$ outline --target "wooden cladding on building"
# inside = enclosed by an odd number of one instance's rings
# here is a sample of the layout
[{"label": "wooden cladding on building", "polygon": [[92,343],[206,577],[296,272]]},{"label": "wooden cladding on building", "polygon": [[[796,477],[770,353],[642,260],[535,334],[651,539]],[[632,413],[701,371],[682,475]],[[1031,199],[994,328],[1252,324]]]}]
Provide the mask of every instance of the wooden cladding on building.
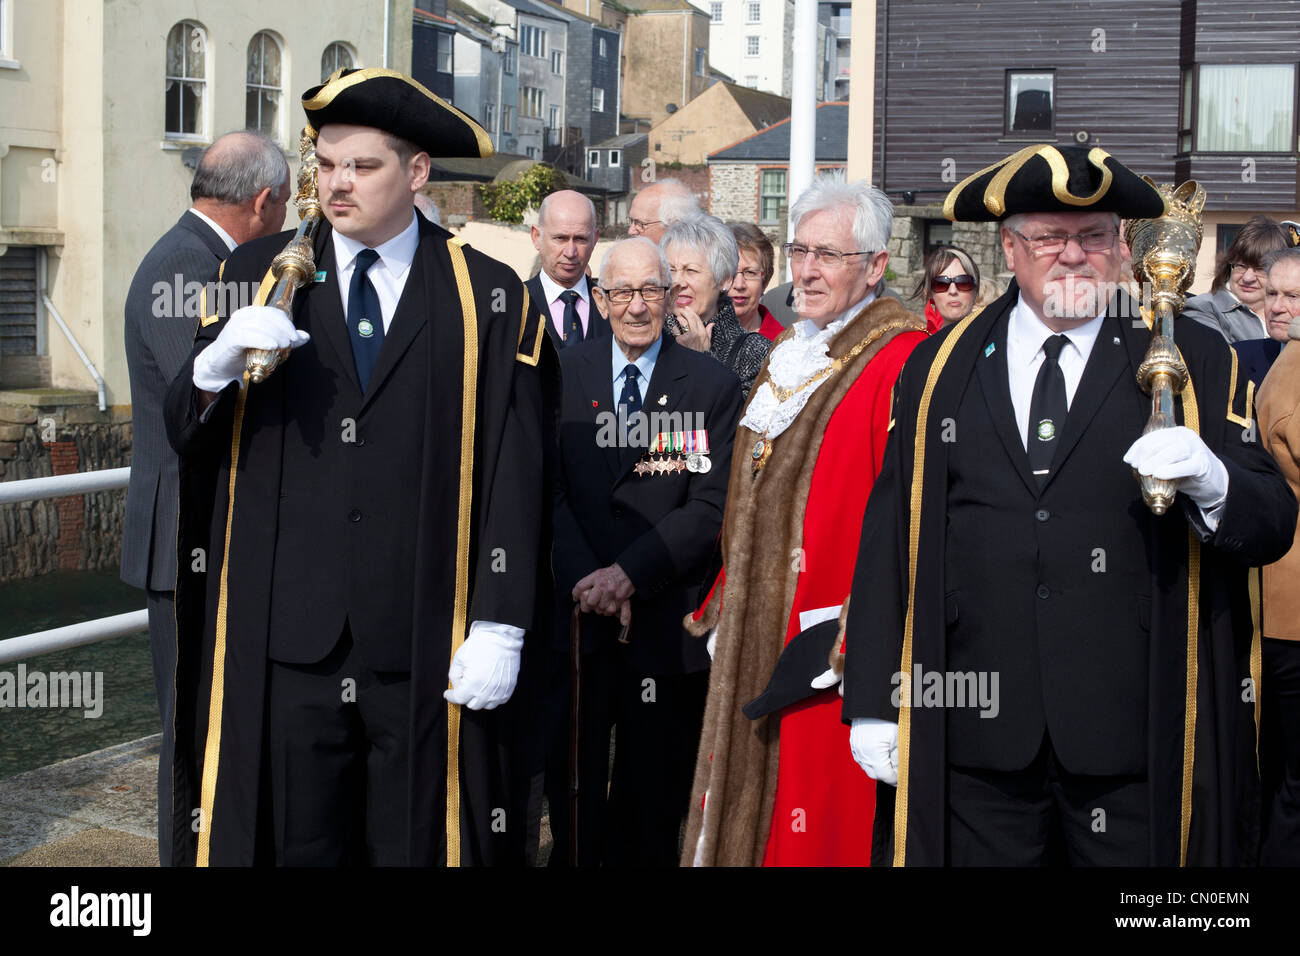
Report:
[{"label": "wooden cladding on building", "polygon": [[[1297,196],[1297,114],[1300,110],[1300,4],[1293,0],[1145,0],[1041,0],[987,0],[979,4],[953,4],[939,0],[880,0],[877,7],[876,167],[879,184],[896,199],[909,190],[921,202],[938,202],[953,184],[1030,142],[1082,143],[1102,147],[1135,170],[1163,182],[1192,177],[1208,188],[1207,209],[1295,209]],[[1243,74],[1260,65],[1291,66],[1295,80],[1284,90],[1268,85],[1270,102],[1263,116],[1256,96],[1253,116],[1242,118],[1240,100],[1228,101],[1237,75],[1220,68],[1230,65]],[[1183,75],[1204,65],[1220,67],[1193,89],[1187,117],[1182,108]],[[1283,143],[1281,150],[1242,147],[1241,143]],[[1248,127],[1268,127],[1263,139]],[[1180,128],[1189,131],[1180,153]]]}]

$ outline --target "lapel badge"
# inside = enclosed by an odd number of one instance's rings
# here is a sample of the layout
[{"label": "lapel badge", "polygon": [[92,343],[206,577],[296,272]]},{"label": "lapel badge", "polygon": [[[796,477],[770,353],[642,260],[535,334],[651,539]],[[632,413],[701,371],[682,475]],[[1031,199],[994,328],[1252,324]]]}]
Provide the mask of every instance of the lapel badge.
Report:
[{"label": "lapel badge", "polygon": [[1117,336],[1113,338],[1113,344],[1118,345],[1122,344],[1121,343],[1121,339]]},{"label": "lapel badge", "polygon": [[991,342],[985,347],[984,354],[986,358],[990,356],[995,350],[995,343]]},{"label": "lapel badge", "polygon": [[592,405],[593,409],[598,408],[598,401],[596,400],[592,400]]},{"label": "lapel badge", "polygon": [[315,272],[314,277],[314,282],[318,283],[325,281],[327,273],[323,270]]},{"label": "lapel badge", "polygon": [[657,402],[658,405],[662,406],[666,405],[668,398],[666,394],[662,394],[659,398]]}]

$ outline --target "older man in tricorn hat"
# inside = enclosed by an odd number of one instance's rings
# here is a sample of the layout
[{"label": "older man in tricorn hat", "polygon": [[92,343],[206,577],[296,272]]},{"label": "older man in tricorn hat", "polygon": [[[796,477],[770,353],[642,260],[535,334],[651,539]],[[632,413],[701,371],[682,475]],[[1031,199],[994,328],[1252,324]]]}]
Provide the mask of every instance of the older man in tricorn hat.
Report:
[{"label": "older man in tricorn hat", "polygon": [[[944,213],[955,221],[1001,221],[1001,245],[1016,281],[977,317],[951,327],[916,348],[897,382],[892,436],[865,517],[849,615],[844,707],[854,755],[869,775],[898,789],[878,788],[876,861],[913,865],[1162,865],[1251,862],[1255,837],[1243,808],[1255,773],[1247,567],[1277,559],[1289,546],[1297,505],[1251,428],[1246,388],[1222,339],[1196,323],[1178,321],[1175,336],[1191,376],[1177,404],[1179,426],[1142,435],[1150,405],[1135,377],[1151,337],[1136,305],[1117,285],[1125,250],[1119,238],[1120,218],[1158,218],[1167,209],[1160,193],[1102,150],[1037,144],[970,176],[948,195]],[[1144,505],[1134,471],[1177,482],[1178,502],[1159,518]]]},{"label": "older man in tricorn hat", "polygon": [[[311,865],[523,862],[528,786],[518,744],[534,719],[517,691],[525,633],[534,627],[539,575],[546,576],[550,402],[555,398],[555,356],[538,312],[513,272],[416,214],[413,199],[428,179],[431,156],[488,156],[493,148],[481,127],[405,75],[386,69],[343,70],[302,97],[315,142],[322,223],[314,243],[316,280],[299,291],[290,316],[265,304],[272,258],[285,246],[287,234],[243,245],[224,263],[224,282],[261,284],[258,304],[202,318],[193,355],[168,395],[168,431],[184,462],[183,569],[178,600],[182,647],[192,647],[189,680],[199,702],[193,736],[202,787],[176,810],[194,817],[198,863]],[[244,371],[246,349],[291,348],[292,354],[263,384],[250,384]],[[207,562],[190,564],[201,547]]]}]

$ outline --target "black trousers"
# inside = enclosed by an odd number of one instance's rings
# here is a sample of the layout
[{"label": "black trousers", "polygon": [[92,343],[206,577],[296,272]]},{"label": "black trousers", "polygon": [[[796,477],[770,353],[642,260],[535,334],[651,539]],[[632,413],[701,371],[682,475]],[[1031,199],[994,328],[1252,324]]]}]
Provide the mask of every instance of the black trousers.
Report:
[{"label": "black trousers", "polygon": [[322,662],[305,665],[268,661],[267,738],[276,865],[286,866],[405,865],[409,862],[408,756],[410,717],[410,672],[377,672],[366,669],[356,652],[347,624],[337,645]]},{"label": "black trousers", "polygon": [[1300,866],[1300,642],[1266,638],[1262,641],[1263,661],[1261,711],[1261,767],[1264,812],[1261,836],[1260,864],[1267,866]]},{"label": "black trousers", "polygon": [[1026,769],[1009,772],[949,766],[947,772],[949,816],[948,831],[948,860],[952,866],[1043,866],[1060,863],[1075,866],[1148,866],[1148,788],[1145,776],[1089,776],[1070,773],[1059,762],[1046,735],[1039,753]]},{"label": "black trousers", "polygon": [[175,821],[173,811],[173,760],[175,737],[175,676],[177,661],[176,631],[174,612],[174,591],[158,591],[146,589],[151,659],[162,733],[157,780],[158,846],[160,866],[175,866],[173,855],[177,843],[185,840],[184,834],[177,838],[173,827],[186,825],[186,820]]},{"label": "black trousers", "polygon": [[[681,825],[688,805],[708,686],[708,672],[670,675],[648,675],[629,665],[626,648],[612,639],[597,650],[583,655],[582,674],[579,833],[579,864],[586,866],[675,866],[679,862]],[[570,810],[569,759],[571,689],[567,656],[561,651],[553,654],[552,691],[549,708],[546,788],[553,844],[549,866],[567,866],[569,859]],[[615,736],[612,775],[610,761],[611,730]]]}]

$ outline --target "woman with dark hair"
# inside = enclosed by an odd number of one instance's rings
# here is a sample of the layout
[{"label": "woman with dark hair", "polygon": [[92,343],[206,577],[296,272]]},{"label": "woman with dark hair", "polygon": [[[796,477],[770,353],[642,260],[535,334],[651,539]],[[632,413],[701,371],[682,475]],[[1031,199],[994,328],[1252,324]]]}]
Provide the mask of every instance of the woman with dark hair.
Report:
[{"label": "woman with dark hair", "polygon": [[773,342],[785,328],[759,300],[774,274],[774,251],[771,240],[753,223],[732,222],[728,224],[736,240],[739,254],[739,264],[729,292],[738,321],[748,332],[757,332]]},{"label": "woman with dark hair", "polygon": [[708,352],[737,374],[746,397],[773,343],[757,332],[748,332],[739,322],[727,291],[738,270],[739,256],[736,241],[731,231],[715,216],[701,214],[674,222],[666,230],[659,243],[669,263],[672,283],[670,308],[672,313],[665,319],[665,331],[677,337],[679,343],[696,350]]},{"label": "woman with dark hair", "polygon": [[912,299],[926,301],[925,314],[928,330],[932,335],[945,325],[952,324],[966,317],[973,311],[980,286],[980,274],[970,255],[959,247],[945,245],[936,247],[926,258],[922,276],[913,290]]},{"label": "woman with dark hair", "polygon": [[1290,246],[1288,233],[1280,224],[1264,216],[1254,216],[1240,229],[1230,245],[1219,256],[1210,292],[1191,297],[1186,301],[1182,314],[1219,331],[1229,343],[1264,338],[1268,334],[1264,319],[1265,273],[1261,266],[1265,254]]}]

